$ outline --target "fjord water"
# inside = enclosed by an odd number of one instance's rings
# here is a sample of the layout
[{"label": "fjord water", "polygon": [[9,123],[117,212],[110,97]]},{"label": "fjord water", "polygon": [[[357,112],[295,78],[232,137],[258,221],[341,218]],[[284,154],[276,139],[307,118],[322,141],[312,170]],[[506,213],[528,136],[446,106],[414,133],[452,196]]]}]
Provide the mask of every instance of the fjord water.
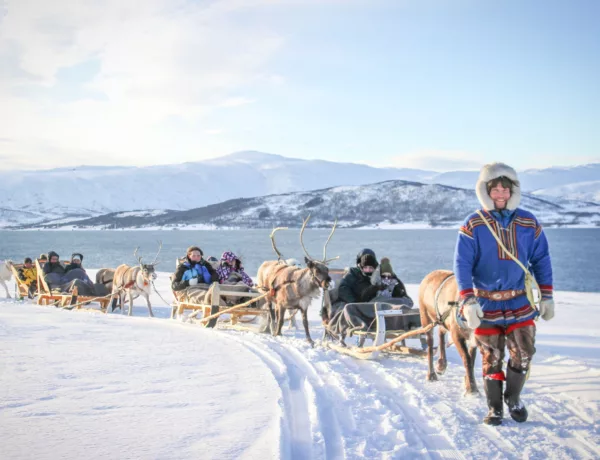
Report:
[{"label": "fjord water", "polygon": [[[163,241],[159,271],[172,271],[177,257],[183,255],[189,245],[199,245],[207,257],[211,255],[218,257],[226,250],[232,250],[242,258],[247,271],[254,275],[262,261],[275,258],[267,230],[165,231],[116,231],[54,231],[0,232],[0,259],[10,259],[21,262],[24,257],[34,257],[54,249],[65,259],[73,252],[84,253],[84,266],[91,268],[114,267],[123,263],[132,264],[136,262],[132,252],[138,246],[145,261],[152,262],[156,253],[159,239]],[[344,267],[354,265],[355,254],[362,248],[368,247],[374,250],[379,258],[386,256],[390,257],[394,269],[405,283],[419,283],[429,271],[440,268],[452,269],[453,253],[457,235],[456,230],[362,230],[338,229],[328,247],[327,258],[340,256],[339,260],[331,263],[331,267]],[[554,285],[557,290],[588,292],[600,292],[600,277],[598,271],[600,256],[600,229],[545,229],[550,244],[554,270]],[[293,257],[302,260],[304,256],[299,241],[299,229],[277,232],[277,245],[285,258]],[[314,258],[323,258],[323,245],[328,235],[328,230],[306,229],[304,239],[307,249]]]}]

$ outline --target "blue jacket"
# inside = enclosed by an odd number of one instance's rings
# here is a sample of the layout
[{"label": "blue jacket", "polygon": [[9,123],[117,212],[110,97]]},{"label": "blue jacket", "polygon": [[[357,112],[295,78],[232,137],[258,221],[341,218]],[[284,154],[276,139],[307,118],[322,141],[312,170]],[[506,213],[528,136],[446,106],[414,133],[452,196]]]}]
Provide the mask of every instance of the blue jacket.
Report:
[{"label": "blue jacket", "polygon": [[[469,215],[460,229],[455,251],[454,270],[458,284],[460,295],[463,300],[474,296],[474,288],[489,291],[500,291],[524,289],[525,274],[517,264],[504,253],[477,212]],[[551,262],[547,240],[541,226],[533,214],[519,208],[513,211],[481,211],[492,226],[510,252],[520,260],[525,266],[529,267],[540,287],[543,297],[548,298],[552,297],[553,286]],[[533,319],[537,316],[537,311],[530,305],[526,296],[522,295],[513,299],[497,301],[479,297],[478,300],[484,313],[482,324],[489,326],[495,325],[505,327]]]}]

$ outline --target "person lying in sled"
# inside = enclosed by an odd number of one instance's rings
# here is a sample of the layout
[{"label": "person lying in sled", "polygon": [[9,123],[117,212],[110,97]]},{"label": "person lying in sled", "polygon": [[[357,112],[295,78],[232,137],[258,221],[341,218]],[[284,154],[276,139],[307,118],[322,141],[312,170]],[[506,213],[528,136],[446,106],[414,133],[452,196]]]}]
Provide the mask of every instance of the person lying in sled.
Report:
[{"label": "person lying in sled", "polygon": [[197,246],[192,246],[187,249],[185,259],[177,268],[172,277],[172,289],[179,300],[191,303],[202,304],[205,300],[206,294],[209,290],[211,284],[219,281],[219,276],[212,266],[207,261],[203,259],[203,251]]},{"label": "person lying in sled", "polygon": [[35,266],[33,266],[32,259],[28,257],[24,259],[24,263],[22,267],[18,270],[18,275],[20,280],[24,282],[28,287],[28,297],[32,298],[37,289],[37,270]]},{"label": "person lying in sled", "polygon": [[[410,310],[413,305],[412,299],[407,295],[404,285],[394,273],[390,261],[386,258],[383,270],[379,268],[382,277],[380,281],[374,281],[373,275],[380,266],[373,251],[369,249],[364,249],[358,253],[356,260],[356,267],[351,268],[340,283],[337,299],[333,301],[329,311],[322,310],[323,321],[326,325],[328,332],[343,344],[346,336],[358,331],[368,331],[375,321],[374,302],[383,302],[381,309],[387,309],[394,308]],[[396,323],[400,324],[401,320],[392,317],[385,321],[389,329],[399,329]],[[399,307],[390,307],[390,303]],[[421,322],[413,324],[417,327]]]},{"label": "person lying in sled", "polygon": [[84,271],[85,273],[85,270],[82,265],[83,257],[83,255],[79,253],[73,253],[71,259],[70,263],[65,266],[65,273],[75,269],[80,269]]},{"label": "person lying in sled", "polygon": [[79,295],[88,296],[96,295],[94,284],[85,271],[81,268],[72,268],[68,270],[60,263],[58,254],[53,250],[48,253],[49,260],[44,266],[43,271],[46,282],[51,290],[57,290],[68,293],[72,292],[73,288],[77,287]]}]

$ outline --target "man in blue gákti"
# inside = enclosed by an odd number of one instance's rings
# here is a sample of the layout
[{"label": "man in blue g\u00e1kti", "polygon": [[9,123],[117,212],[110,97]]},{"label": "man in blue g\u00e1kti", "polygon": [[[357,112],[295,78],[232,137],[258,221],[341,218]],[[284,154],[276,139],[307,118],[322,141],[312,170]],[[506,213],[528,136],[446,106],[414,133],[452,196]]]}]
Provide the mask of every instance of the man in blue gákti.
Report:
[{"label": "man in blue g\u00e1kti", "polygon": [[[484,384],[489,411],[483,422],[492,425],[501,425],[503,416],[503,398],[513,419],[518,422],[527,421],[528,413],[520,397],[535,348],[535,318],[539,315],[545,320],[553,319],[554,311],[552,269],[548,243],[541,226],[533,214],[518,207],[521,198],[520,185],[516,171],[511,167],[502,163],[493,163],[483,166],[476,187],[476,193],[482,207],[480,211],[509,252],[531,270],[540,287],[542,298],[539,311],[529,302],[525,288],[525,274],[522,268],[503,251],[478,212],[469,215],[460,229],[455,252],[454,269],[461,297],[460,308],[469,328],[473,329],[476,341],[482,356]],[[509,352],[506,374],[502,371],[506,345]],[[503,394],[504,380],[507,387]]]}]

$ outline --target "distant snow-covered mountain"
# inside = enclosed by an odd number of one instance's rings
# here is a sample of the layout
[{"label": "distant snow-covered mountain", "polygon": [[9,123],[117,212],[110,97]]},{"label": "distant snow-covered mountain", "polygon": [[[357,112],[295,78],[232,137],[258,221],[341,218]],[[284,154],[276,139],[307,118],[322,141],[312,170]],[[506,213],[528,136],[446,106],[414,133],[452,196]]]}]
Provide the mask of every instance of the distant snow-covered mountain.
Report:
[{"label": "distant snow-covered mountain", "polygon": [[[377,168],[360,164],[331,162],[322,160],[302,160],[253,151],[245,151],[210,160],[180,164],[143,167],[93,167],[87,166],[40,171],[0,171],[0,228],[50,219],[75,220],[111,213],[135,210],[169,210],[180,211],[202,207],[235,199],[305,191],[341,186],[358,186],[394,180],[446,185],[472,190],[478,175],[478,171],[459,171],[440,173],[434,171],[406,168]],[[519,172],[523,189],[534,193],[541,198],[548,196],[552,201],[575,199],[600,203],[600,163],[569,168],[552,168]]]},{"label": "distant snow-covered mountain", "polygon": [[[22,228],[153,228],[175,229],[192,228],[271,228],[277,226],[298,227],[308,214],[312,215],[311,226],[330,226],[334,218],[338,219],[340,227],[352,228],[365,227],[395,228],[410,226],[456,226],[471,212],[479,206],[474,190],[447,186],[404,181],[387,181],[382,183],[360,186],[342,186],[306,192],[299,192],[252,198],[235,199],[221,203],[184,211],[172,210],[137,211],[112,213],[83,220],[65,221],[23,226]],[[600,205],[563,200],[559,204],[528,194],[524,194],[522,201],[523,207],[534,212],[542,224],[550,226],[577,225],[600,225]]]}]

